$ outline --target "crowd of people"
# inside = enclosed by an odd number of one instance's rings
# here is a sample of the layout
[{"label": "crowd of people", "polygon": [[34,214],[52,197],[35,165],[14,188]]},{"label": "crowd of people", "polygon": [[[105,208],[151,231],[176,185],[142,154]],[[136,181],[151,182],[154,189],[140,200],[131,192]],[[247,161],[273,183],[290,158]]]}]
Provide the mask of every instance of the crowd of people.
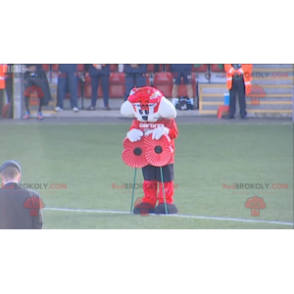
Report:
[{"label": "crowd of people", "polygon": [[[98,94],[99,79],[101,81],[104,105],[104,109],[108,111],[111,110],[109,103],[109,89],[110,63],[85,63],[83,76],[77,70],[78,63],[59,63],[58,72],[57,104],[55,110],[59,112],[64,110],[63,102],[67,92],[70,92],[70,99],[71,109],[75,112],[79,112],[78,103],[78,81],[81,77],[83,79],[88,75],[91,79],[92,95],[91,100],[91,104],[88,110],[92,111],[96,110]],[[34,97],[39,100],[38,106],[38,119],[43,120],[42,108],[47,105],[52,99],[48,80],[46,74],[43,70],[42,63],[24,63],[25,68],[24,72],[25,88],[24,96],[26,111],[23,119],[28,119],[30,116],[30,99]],[[125,92],[124,99],[126,101],[132,88],[145,86],[147,83],[147,63],[123,63],[123,71],[125,74]],[[193,98],[192,79],[192,69],[193,63],[170,63],[170,69],[174,74],[174,80],[173,95],[177,98],[178,87],[182,79],[187,86],[189,98]],[[0,63],[0,110],[2,107],[5,88],[7,91],[8,102],[10,102],[12,94],[8,92],[9,80],[12,76],[5,69],[5,65],[12,65],[7,63]],[[154,72],[160,72],[159,63],[154,63]],[[166,63],[160,70],[166,71]]]},{"label": "crowd of people", "polygon": [[[79,112],[78,103],[78,81],[85,78],[85,75],[89,75],[91,79],[91,86],[92,90],[91,105],[86,109],[92,111],[96,110],[96,106],[98,95],[98,91],[99,79],[101,82],[104,106],[104,110],[111,110],[109,103],[109,88],[110,64],[85,64],[83,73],[78,71],[78,64],[58,64],[58,71],[57,102],[55,111],[59,112],[64,110],[63,102],[67,92],[70,92],[70,101],[71,109],[75,112]],[[41,64],[26,64],[24,72],[24,98],[26,111],[23,118],[27,120],[30,116],[30,102],[32,97],[37,101],[38,107],[38,119],[43,120],[42,107],[47,105],[52,98],[48,81],[46,74],[43,69]],[[227,83],[231,98],[230,103],[230,118],[234,118],[236,94],[238,93],[242,117],[246,118],[245,87],[247,91],[249,81],[244,81],[243,76],[244,72],[242,69],[248,70],[248,65],[243,65],[225,65],[224,68],[227,74],[227,79],[234,82]],[[193,98],[192,77],[192,67],[200,65],[186,64],[180,64],[160,65],[156,64],[154,67],[154,72],[158,72],[160,67],[164,72],[169,66],[169,71],[173,72],[173,79],[172,98],[178,98],[178,92],[179,86],[182,82],[186,85],[187,89],[188,98]],[[145,86],[147,82],[146,76],[147,72],[147,64],[123,64],[118,65],[119,71],[125,72],[125,89],[124,100],[126,100],[132,88]],[[11,76],[7,70],[7,65],[0,65],[0,110],[4,103],[4,90],[6,89],[8,100],[11,101],[12,96],[12,80]],[[12,102],[7,115],[12,117]],[[3,111],[0,111],[0,118],[3,113]]]}]

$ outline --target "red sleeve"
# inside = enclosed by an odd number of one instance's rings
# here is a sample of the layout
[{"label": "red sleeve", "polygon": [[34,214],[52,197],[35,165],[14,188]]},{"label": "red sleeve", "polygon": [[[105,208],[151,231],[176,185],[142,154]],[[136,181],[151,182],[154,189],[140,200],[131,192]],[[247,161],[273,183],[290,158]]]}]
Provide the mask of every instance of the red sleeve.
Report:
[{"label": "red sleeve", "polygon": [[135,129],[140,129],[139,124],[140,122],[136,119],[134,119],[130,128],[130,130]]},{"label": "red sleeve", "polygon": [[169,135],[170,139],[174,139],[177,138],[178,134],[178,130],[177,125],[175,119],[170,119],[170,121],[169,119],[165,125],[170,131],[169,130]]}]

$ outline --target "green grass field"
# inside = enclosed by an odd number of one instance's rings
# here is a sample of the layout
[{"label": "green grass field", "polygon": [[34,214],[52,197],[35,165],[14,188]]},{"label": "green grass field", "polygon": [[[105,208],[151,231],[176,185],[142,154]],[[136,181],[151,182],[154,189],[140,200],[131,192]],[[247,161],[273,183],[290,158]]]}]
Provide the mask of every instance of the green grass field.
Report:
[{"label": "green grass field", "polygon": [[[176,142],[176,154],[175,171],[177,188],[175,192],[175,202],[181,215],[188,215],[229,218],[293,222],[293,125],[223,124],[218,125],[206,124],[178,124],[180,134]],[[0,125],[0,162],[10,159],[19,160],[23,170],[22,183],[43,183],[66,184],[66,189],[38,190],[47,208],[58,208],[119,211],[130,211],[131,190],[113,189],[112,184],[121,185],[125,183],[132,183],[134,170],[125,165],[121,158],[122,142],[130,124],[125,122],[121,124],[72,124]],[[293,229],[288,225],[265,223],[250,223],[234,221],[158,216],[143,217],[125,214],[44,210],[44,229],[51,229],[184,229],[269,229]],[[233,190],[223,189],[223,183],[230,185],[234,183],[281,183],[288,184],[288,189],[246,190]],[[267,207],[261,211],[259,217],[251,217],[251,211],[244,206],[246,200],[255,195],[262,197]],[[143,196],[141,190],[136,190],[135,199]],[[137,183],[143,183],[141,172],[139,172]]]}]

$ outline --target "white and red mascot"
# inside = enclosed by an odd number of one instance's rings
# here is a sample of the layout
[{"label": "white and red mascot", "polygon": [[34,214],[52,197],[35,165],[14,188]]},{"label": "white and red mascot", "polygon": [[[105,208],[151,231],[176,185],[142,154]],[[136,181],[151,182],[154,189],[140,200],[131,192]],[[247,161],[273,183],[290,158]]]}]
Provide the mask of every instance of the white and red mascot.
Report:
[{"label": "white and red mascot", "polygon": [[[171,141],[170,143],[174,151],[174,140],[178,135],[178,130],[175,120],[176,114],[176,110],[173,104],[157,89],[153,87],[145,86],[146,87],[135,88],[131,91],[127,101],[125,101],[121,107],[121,114],[126,117],[135,118],[126,137],[132,142],[140,141],[142,137],[152,135],[152,140],[159,140],[162,136],[167,135]],[[133,212],[140,215],[141,211],[142,203],[148,205],[149,209],[149,213],[165,214],[164,196],[165,196],[168,212],[170,214],[174,214],[178,212],[177,208],[174,204],[174,152],[168,164],[162,167],[164,188],[165,195],[163,195],[163,191],[160,167],[156,167],[149,164],[142,168],[144,182],[143,187],[144,195],[140,206],[136,202]]]}]

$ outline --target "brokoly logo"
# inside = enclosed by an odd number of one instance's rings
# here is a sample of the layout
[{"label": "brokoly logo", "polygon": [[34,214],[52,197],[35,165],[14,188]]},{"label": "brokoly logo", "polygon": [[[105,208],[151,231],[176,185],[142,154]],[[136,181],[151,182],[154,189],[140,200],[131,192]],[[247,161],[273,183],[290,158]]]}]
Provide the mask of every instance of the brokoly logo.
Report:
[{"label": "brokoly logo", "polygon": [[250,98],[251,98],[251,105],[260,105],[260,99],[266,97],[266,93],[263,87],[258,85],[254,85],[251,87],[251,91],[246,96]]},{"label": "brokoly logo", "polygon": [[245,207],[251,209],[251,215],[252,217],[256,217],[260,216],[260,209],[265,209],[266,207],[266,205],[263,199],[263,198],[257,196],[253,196],[255,197],[250,198],[249,197],[245,203]]},{"label": "brokoly logo", "polygon": [[[120,184],[112,183],[111,186],[112,189],[121,190],[125,190],[121,192],[124,194],[127,194],[132,193],[132,190],[142,190],[144,185],[144,184],[140,183],[134,183],[136,184],[130,183],[126,183]],[[146,189],[157,189],[158,185],[156,184],[145,184],[145,186]],[[176,182],[174,185],[174,189],[178,189],[178,185]]]},{"label": "brokoly logo", "polygon": [[148,203],[146,203],[142,202],[142,198],[139,198],[135,201],[134,206],[139,209],[140,209],[140,212],[141,216],[149,216],[149,210],[154,208]]},{"label": "brokoly logo", "polygon": [[23,205],[25,207],[23,208],[29,209],[31,218],[32,217],[37,217],[39,212],[39,209],[43,209],[45,206],[41,198],[36,196],[32,196],[32,197],[26,199],[26,200]]}]

